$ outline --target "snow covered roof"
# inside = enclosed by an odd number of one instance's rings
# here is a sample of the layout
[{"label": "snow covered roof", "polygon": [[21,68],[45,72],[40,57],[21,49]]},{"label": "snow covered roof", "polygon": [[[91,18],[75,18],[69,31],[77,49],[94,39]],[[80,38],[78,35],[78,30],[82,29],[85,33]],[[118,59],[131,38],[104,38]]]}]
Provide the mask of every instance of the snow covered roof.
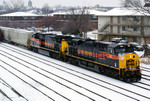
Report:
[{"label": "snow covered roof", "polygon": [[[72,14],[71,11],[66,11],[68,12],[57,12],[50,14],[51,16],[56,15],[65,15]],[[103,12],[105,11],[92,10],[88,10],[88,13],[93,15],[97,15],[102,13]],[[80,11],[75,11],[75,14],[80,14]]]},{"label": "snow covered roof", "polygon": [[145,13],[145,14],[136,10],[135,10],[132,8],[115,8],[107,12],[103,12],[96,15],[99,16],[146,16],[144,15],[150,16],[150,14]]},{"label": "snow covered roof", "polygon": [[11,13],[0,15],[1,16],[40,16],[42,15],[35,14],[28,12],[13,12],[15,13]]}]

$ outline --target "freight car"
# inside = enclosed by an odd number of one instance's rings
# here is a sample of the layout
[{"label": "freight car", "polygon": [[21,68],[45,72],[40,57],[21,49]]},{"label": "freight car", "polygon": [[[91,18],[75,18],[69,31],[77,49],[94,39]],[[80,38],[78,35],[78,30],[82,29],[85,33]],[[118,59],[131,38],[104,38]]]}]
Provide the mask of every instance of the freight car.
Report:
[{"label": "freight car", "polygon": [[58,59],[62,59],[60,60],[66,61],[72,64],[78,65],[82,67],[99,73],[115,78],[122,80],[126,82],[136,82],[140,80],[141,80],[141,72],[139,62],[139,58],[138,56],[135,52],[134,54],[134,50],[133,46],[126,43],[118,43],[110,42],[96,41],[89,39],[83,39],[75,37],[59,35],[49,34],[36,33],[32,35],[32,36],[29,43],[29,49],[38,52],[39,49],[45,50],[49,52],[49,56]]},{"label": "freight car", "polygon": [[31,31],[29,31],[18,29],[4,27],[0,27],[0,28],[3,33],[3,39],[8,42],[11,43],[17,44],[20,45],[27,47],[28,47],[28,42],[29,42],[32,35],[33,34],[35,33]]}]

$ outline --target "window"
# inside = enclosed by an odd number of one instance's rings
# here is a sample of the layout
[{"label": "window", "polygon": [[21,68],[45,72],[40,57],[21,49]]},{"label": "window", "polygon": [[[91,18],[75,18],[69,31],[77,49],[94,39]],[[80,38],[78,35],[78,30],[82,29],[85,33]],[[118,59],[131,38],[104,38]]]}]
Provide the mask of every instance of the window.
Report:
[{"label": "window", "polygon": [[126,26],[122,26],[122,31],[126,31]]},{"label": "window", "polygon": [[24,19],[28,19],[28,17],[24,17]]},{"label": "window", "polygon": [[95,21],[91,22],[94,24],[97,24],[97,22]]},{"label": "window", "polygon": [[94,15],[93,14],[93,18],[96,19],[98,17]]},{"label": "window", "polygon": [[63,19],[66,19],[66,15],[62,16],[65,18]]},{"label": "window", "polygon": [[24,21],[24,23],[27,23],[27,21]]},{"label": "window", "polygon": [[138,37],[133,37],[133,41],[136,42],[138,42]]},{"label": "window", "polygon": [[134,50],[133,46],[129,45],[121,46],[122,45],[118,46],[115,50],[116,53],[122,53],[133,52]]},{"label": "window", "polygon": [[122,19],[123,21],[127,21],[127,16],[123,16]]},{"label": "window", "polygon": [[123,40],[127,40],[127,36],[123,36],[122,38]]},{"label": "window", "polygon": [[125,48],[118,48],[117,50],[116,48],[116,53],[121,53],[125,52]]},{"label": "window", "polygon": [[136,25],[134,28],[133,26],[133,31],[138,31],[139,29]]},{"label": "window", "polygon": [[32,17],[32,19],[35,19],[35,17]]},{"label": "window", "polygon": [[139,21],[139,17],[138,16],[134,16],[134,21]]},{"label": "window", "polygon": [[108,50],[110,54],[113,54],[113,49],[110,49]]}]

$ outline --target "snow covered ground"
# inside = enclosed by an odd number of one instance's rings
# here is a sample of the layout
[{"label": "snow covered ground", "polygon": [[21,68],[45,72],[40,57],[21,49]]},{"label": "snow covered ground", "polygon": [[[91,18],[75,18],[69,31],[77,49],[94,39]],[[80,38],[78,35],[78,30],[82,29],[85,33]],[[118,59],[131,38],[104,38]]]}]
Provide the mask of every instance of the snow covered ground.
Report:
[{"label": "snow covered ground", "polygon": [[[150,65],[141,65],[147,67],[141,73],[145,74],[140,82],[131,84],[127,83],[108,77],[79,67],[45,56],[19,47],[4,43],[0,43],[0,101],[106,101],[110,100],[115,101],[132,101],[136,100],[145,101],[150,101],[150,95],[149,97],[150,91]],[[142,52],[136,52],[141,56]]]}]

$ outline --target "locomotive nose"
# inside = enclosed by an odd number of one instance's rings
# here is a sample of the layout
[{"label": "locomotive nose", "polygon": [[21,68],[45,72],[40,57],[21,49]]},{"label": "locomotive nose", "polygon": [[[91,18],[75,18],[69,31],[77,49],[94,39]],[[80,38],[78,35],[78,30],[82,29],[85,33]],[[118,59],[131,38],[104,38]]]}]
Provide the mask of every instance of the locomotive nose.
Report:
[{"label": "locomotive nose", "polygon": [[129,69],[136,68],[139,64],[138,59],[139,57],[135,54],[129,53],[131,54],[127,54],[126,57],[126,68],[131,68]]},{"label": "locomotive nose", "polygon": [[119,62],[120,68],[128,68],[132,69],[138,67],[139,65],[139,59],[138,55],[137,55],[133,53],[128,53],[130,54],[126,54],[122,56],[120,56]]}]

